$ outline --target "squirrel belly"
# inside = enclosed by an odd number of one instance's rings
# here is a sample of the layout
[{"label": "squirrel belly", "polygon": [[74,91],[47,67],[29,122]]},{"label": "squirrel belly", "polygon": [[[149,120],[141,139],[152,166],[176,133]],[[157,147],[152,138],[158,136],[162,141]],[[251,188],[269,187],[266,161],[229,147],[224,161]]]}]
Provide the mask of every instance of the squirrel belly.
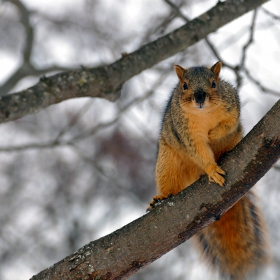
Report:
[{"label": "squirrel belly", "polygon": [[[243,129],[240,120],[240,103],[238,94],[232,85],[220,79],[219,75],[222,64],[218,62],[210,68],[204,67],[194,67],[187,69],[177,65],[174,67],[178,77],[179,81],[170,98],[164,113],[158,148],[158,152],[155,173],[155,177],[158,195],[154,197],[149,209],[153,208],[156,201],[166,199],[170,194],[175,195],[196,181],[202,174],[207,174],[210,181],[223,186],[225,173],[217,164],[219,157],[224,153],[233,149],[242,139]],[[222,216],[220,220],[213,223],[196,235],[194,239],[203,256],[213,268],[218,270],[223,279],[242,280],[267,260],[266,248],[265,227],[260,212],[255,204],[254,194],[250,191]]]}]

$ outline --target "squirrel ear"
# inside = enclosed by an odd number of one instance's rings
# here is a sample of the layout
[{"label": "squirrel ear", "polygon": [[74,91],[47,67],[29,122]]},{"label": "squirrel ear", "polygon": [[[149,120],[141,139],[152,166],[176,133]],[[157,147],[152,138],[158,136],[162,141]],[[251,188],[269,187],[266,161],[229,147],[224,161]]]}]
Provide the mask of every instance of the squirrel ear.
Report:
[{"label": "squirrel ear", "polygon": [[174,68],[177,74],[178,78],[180,82],[181,85],[183,82],[183,77],[184,73],[186,70],[186,69],[178,65],[175,65]]},{"label": "squirrel ear", "polygon": [[216,80],[219,76],[220,71],[222,66],[222,62],[220,61],[219,61],[213,65],[210,69],[215,75]]}]

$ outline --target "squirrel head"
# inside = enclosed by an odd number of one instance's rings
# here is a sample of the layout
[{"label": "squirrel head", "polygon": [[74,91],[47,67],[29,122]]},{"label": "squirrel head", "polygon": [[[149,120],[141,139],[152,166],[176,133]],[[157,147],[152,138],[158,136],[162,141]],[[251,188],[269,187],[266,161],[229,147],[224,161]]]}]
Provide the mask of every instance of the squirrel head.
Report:
[{"label": "squirrel head", "polygon": [[209,68],[203,66],[199,67],[194,67],[186,69],[178,65],[174,66],[176,72],[179,79],[179,83],[180,101],[184,108],[186,105],[189,110],[191,108],[196,109],[209,109],[218,104],[217,100],[220,100],[219,83],[219,75],[221,68],[222,64],[220,61]]}]

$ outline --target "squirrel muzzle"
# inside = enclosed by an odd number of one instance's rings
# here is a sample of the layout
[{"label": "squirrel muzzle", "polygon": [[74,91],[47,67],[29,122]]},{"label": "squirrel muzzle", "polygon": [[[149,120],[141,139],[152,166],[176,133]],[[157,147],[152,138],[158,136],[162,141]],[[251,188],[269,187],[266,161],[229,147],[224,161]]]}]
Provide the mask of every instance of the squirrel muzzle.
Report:
[{"label": "squirrel muzzle", "polygon": [[206,93],[202,90],[197,90],[196,92],[195,90],[194,97],[195,101],[199,106],[199,108],[202,108],[206,98]]}]

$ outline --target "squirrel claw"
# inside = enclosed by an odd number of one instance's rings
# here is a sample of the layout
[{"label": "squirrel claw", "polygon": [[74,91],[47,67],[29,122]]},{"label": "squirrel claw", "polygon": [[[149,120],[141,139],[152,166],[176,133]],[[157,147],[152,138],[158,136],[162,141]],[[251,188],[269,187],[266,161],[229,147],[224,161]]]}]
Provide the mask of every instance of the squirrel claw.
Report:
[{"label": "squirrel claw", "polygon": [[169,194],[167,197],[162,195],[154,196],[152,201],[150,203],[147,209],[146,208],[146,212],[150,212],[159,202],[159,205],[161,201],[169,198],[173,196],[172,194]]},{"label": "squirrel claw", "polygon": [[225,181],[225,178],[221,175],[218,173],[213,174],[211,177],[209,175],[209,181],[215,183],[220,184],[218,185],[223,186]]},{"label": "squirrel claw", "polygon": [[220,220],[222,215],[220,214],[218,214],[215,218],[216,221],[219,221]]},{"label": "squirrel claw", "polygon": [[225,181],[225,178],[222,176],[226,174],[225,171],[220,168],[217,164],[213,164],[213,165],[208,166],[206,171],[207,175],[208,173],[209,181],[212,182],[219,184],[221,186],[223,186]]}]

